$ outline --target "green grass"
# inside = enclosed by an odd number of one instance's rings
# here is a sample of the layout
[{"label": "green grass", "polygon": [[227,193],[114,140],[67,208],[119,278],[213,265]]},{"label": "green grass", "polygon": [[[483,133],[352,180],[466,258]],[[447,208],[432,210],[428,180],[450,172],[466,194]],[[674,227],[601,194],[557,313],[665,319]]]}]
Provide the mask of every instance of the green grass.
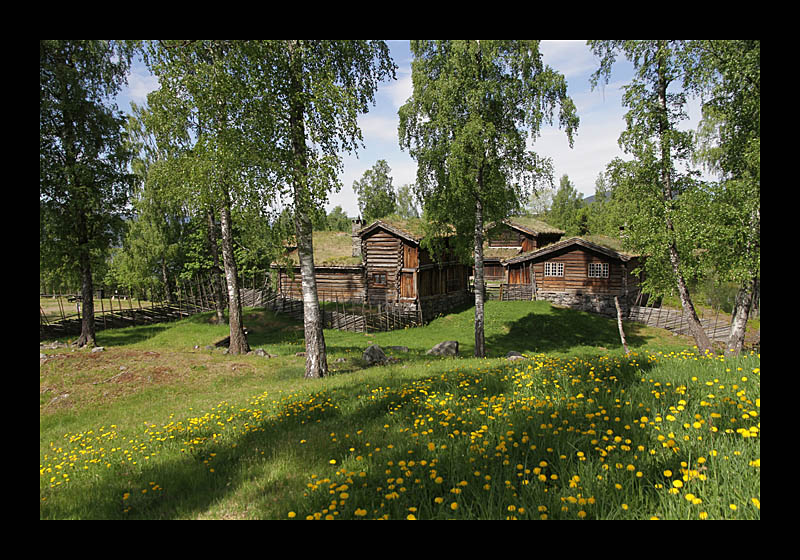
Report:
[{"label": "green grass", "polygon": [[[204,315],[167,325],[103,331],[97,335],[106,352],[47,350],[56,355],[40,365],[40,517],[44,519],[282,519],[293,518],[540,519],[747,519],[760,518],[760,354],[731,359],[693,354],[689,339],[626,323],[631,356],[621,353],[616,322],[536,302],[487,302],[486,338],[489,358],[473,359],[472,309],[438,319],[425,328],[370,334],[325,331],[332,375],[322,380],[303,380],[302,325],[267,312],[246,310],[250,344],[278,357],[231,356],[203,348],[228,334]],[[360,353],[371,343],[407,346],[410,352],[392,354],[401,360],[384,367],[365,368]],[[462,358],[433,358],[424,353],[441,340],[459,340]],[[502,357],[509,349],[524,352],[529,359],[509,363]]]}]

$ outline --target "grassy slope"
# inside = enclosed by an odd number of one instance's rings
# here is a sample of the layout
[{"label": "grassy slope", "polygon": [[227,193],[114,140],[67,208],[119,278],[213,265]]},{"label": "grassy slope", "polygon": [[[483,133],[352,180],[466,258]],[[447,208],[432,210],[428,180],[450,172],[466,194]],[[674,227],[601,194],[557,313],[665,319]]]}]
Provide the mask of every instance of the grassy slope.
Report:
[{"label": "grassy slope", "polygon": [[[455,436],[441,432],[441,417],[418,402],[423,395],[438,394],[442,404],[459,395],[465,403],[476,397],[464,386],[482,387],[484,394],[514,402],[520,390],[507,373],[518,370],[501,358],[508,350],[549,354],[558,366],[537,374],[562,391],[565,371],[580,362],[584,370],[608,359],[621,363],[616,322],[586,314],[555,308],[546,303],[488,302],[486,334],[490,359],[430,359],[424,352],[441,340],[459,340],[462,357],[472,354],[472,309],[438,319],[426,328],[370,335],[325,331],[332,376],[315,382],[302,380],[303,358],[293,355],[302,349],[301,326],[260,310],[245,313],[252,347],[261,347],[277,357],[229,356],[202,348],[226,335],[226,327],[209,324],[207,314],[172,324],[101,332],[97,340],[107,351],[94,354],[56,350],[40,367],[40,516],[47,518],[285,518],[288,513],[335,515],[325,503],[324,485],[352,486],[359,481],[364,489],[348,491],[364,503],[364,508],[338,506],[348,516],[370,509],[369,516],[390,515],[498,517],[516,493],[491,490],[489,500],[461,502],[461,509],[439,511],[428,486],[407,494],[420,504],[385,511],[368,497],[389,491],[384,471],[431,448],[417,445],[426,417],[429,425],[428,443],[437,449],[433,461],[454,459],[455,446],[445,447]],[[643,353],[645,347],[677,352],[689,346],[688,339],[626,323],[629,346]],[[402,360],[390,366],[364,369],[359,357],[364,348],[371,343],[409,346],[409,353],[396,353]],[[635,387],[640,371],[655,375],[649,365],[632,361],[624,377],[624,388],[639,398],[652,417],[651,404],[667,410],[653,395],[652,380]],[[654,512],[667,517],[690,515],[679,500],[675,506],[646,494],[630,516]],[[618,496],[604,496],[605,489],[586,487],[584,491],[604,498],[605,509],[591,514],[605,519],[622,513]],[[540,435],[550,443],[536,451],[586,446],[586,437]],[[462,423],[474,431],[486,417],[478,408],[464,408]],[[666,364],[657,382],[676,385],[684,372]],[[460,461],[438,471],[463,480],[472,471]],[[558,504],[554,491],[535,497],[552,511]],[[712,518],[726,515],[722,498],[714,500]],[[502,442],[504,427],[490,423],[497,432],[484,434]],[[535,459],[529,454],[507,457],[513,463]],[[661,463],[649,463],[647,476],[655,476]],[[751,480],[740,503],[754,493]],[[530,418],[514,416],[518,424],[530,424]],[[459,458],[474,451],[459,447]],[[547,390],[535,398],[559,395]],[[667,461],[676,473],[681,464]],[[592,474],[585,464],[572,465]],[[651,434],[641,444],[653,445]],[[569,411],[561,405],[552,414]],[[408,507],[423,508],[409,514]],[[352,472],[337,470],[346,465]]]}]

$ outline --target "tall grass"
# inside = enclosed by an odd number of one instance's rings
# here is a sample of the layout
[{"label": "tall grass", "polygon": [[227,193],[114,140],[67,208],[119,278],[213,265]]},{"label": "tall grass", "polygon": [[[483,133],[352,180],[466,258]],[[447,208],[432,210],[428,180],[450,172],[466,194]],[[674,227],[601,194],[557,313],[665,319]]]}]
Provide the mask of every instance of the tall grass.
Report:
[{"label": "tall grass", "polygon": [[[760,354],[731,359],[697,354],[681,340],[646,328],[632,329],[627,341],[636,348],[628,357],[619,349],[615,322],[546,305],[489,302],[487,332],[490,358],[432,358],[424,352],[440,340],[459,340],[463,356],[471,354],[471,311],[439,319],[426,328],[370,335],[325,331],[334,373],[322,381],[302,381],[301,332],[291,323],[262,312],[247,313],[252,335],[277,358],[235,357],[192,347],[220,335],[220,328],[196,318],[147,335],[116,333],[120,347],[107,349],[108,362],[152,359],[181,377],[104,400],[98,393],[56,411],[42,403],[40,419],[40,517],[56,519],[195,519],[202,518],[315,519],[753,519],[760,518]],[[371,342],[409,347],[409,353],[395,352],[400,361],[383,367],[363,368],[359,353]],[[93,370],[88,358],[81,363],[85,385],[110,373],[113,366]],[[59,372],[45,364],[40,369],[41,383],[52,383]],[[526,360],[510,362],[501,357],[511,348],[526,353]],[[59,374],[73,378],[79,373],[64,359]],[[230,371],[231,364],[239,364],[240,375]]]}]

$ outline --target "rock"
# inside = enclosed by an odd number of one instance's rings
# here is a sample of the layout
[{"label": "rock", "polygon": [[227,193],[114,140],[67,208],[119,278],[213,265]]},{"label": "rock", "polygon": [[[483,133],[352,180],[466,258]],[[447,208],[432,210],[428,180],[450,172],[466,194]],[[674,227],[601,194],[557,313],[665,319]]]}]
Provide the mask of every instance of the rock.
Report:
[{"label": "rock", "polygon": [[409,352],[409,348],[405,346],[388,346],[387,349],[397,352],[405,352],[405,353]]},{"label": "rock", "polygon": [[525,359],[525,357],[520,353],[516,351],[510,351],[506,354],[505,358],[509,360],[518,360]]},{"label": "rock", "polygon": [[269,353],[268,353],[263,349],[259,348],[251,352],[255,355],[263,357],[271,357]]},{"label": "rock", "polygon": [[103,347],[99,347],[99,346],[91,349],[91,353],[103,352],[106,349]]},{"label": "rock", "polygon": [[70,397],[69,393],[64,393],[57,396],[50,400],[49,405],[52,405],[58,402],[66,399]]},{"label": "rock", "polygon": [[298,352],[294,354],[296,355],[294,356],[299,357],[305,357],[306,353],[304,352]]},{"label": "rock", "polygon": [[347,359],[343,357],[339,357],[334,360],[334,363],[346,363],[347,361]]},{"label": "rock", "polygon": [[386,362],[387,358],[381,347],[375,344],[372,344],[365,350],[361,358],[369,365],[381,364]]},{"label": "rock", "polygon": [[452,356],[458,355],[458,341],[445,341],[438,344],[431,349],[426,353],[429,355]]}]

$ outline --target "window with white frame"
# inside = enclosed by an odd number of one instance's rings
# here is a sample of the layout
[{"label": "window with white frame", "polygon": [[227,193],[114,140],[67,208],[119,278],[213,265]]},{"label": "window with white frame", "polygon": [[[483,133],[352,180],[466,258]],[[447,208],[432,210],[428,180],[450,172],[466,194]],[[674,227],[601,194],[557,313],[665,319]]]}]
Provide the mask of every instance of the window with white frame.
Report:
[{"label": "window with white frame", "polygon": [[545,276],[555,276],[564,277],[564,264],[560,262],[545,262],[544,273]]},{"label": "window with white frame", "polygon": [[589,263],[588,268],[588,277],[593,278],[608,278],[609,274],[609,263]]}]

